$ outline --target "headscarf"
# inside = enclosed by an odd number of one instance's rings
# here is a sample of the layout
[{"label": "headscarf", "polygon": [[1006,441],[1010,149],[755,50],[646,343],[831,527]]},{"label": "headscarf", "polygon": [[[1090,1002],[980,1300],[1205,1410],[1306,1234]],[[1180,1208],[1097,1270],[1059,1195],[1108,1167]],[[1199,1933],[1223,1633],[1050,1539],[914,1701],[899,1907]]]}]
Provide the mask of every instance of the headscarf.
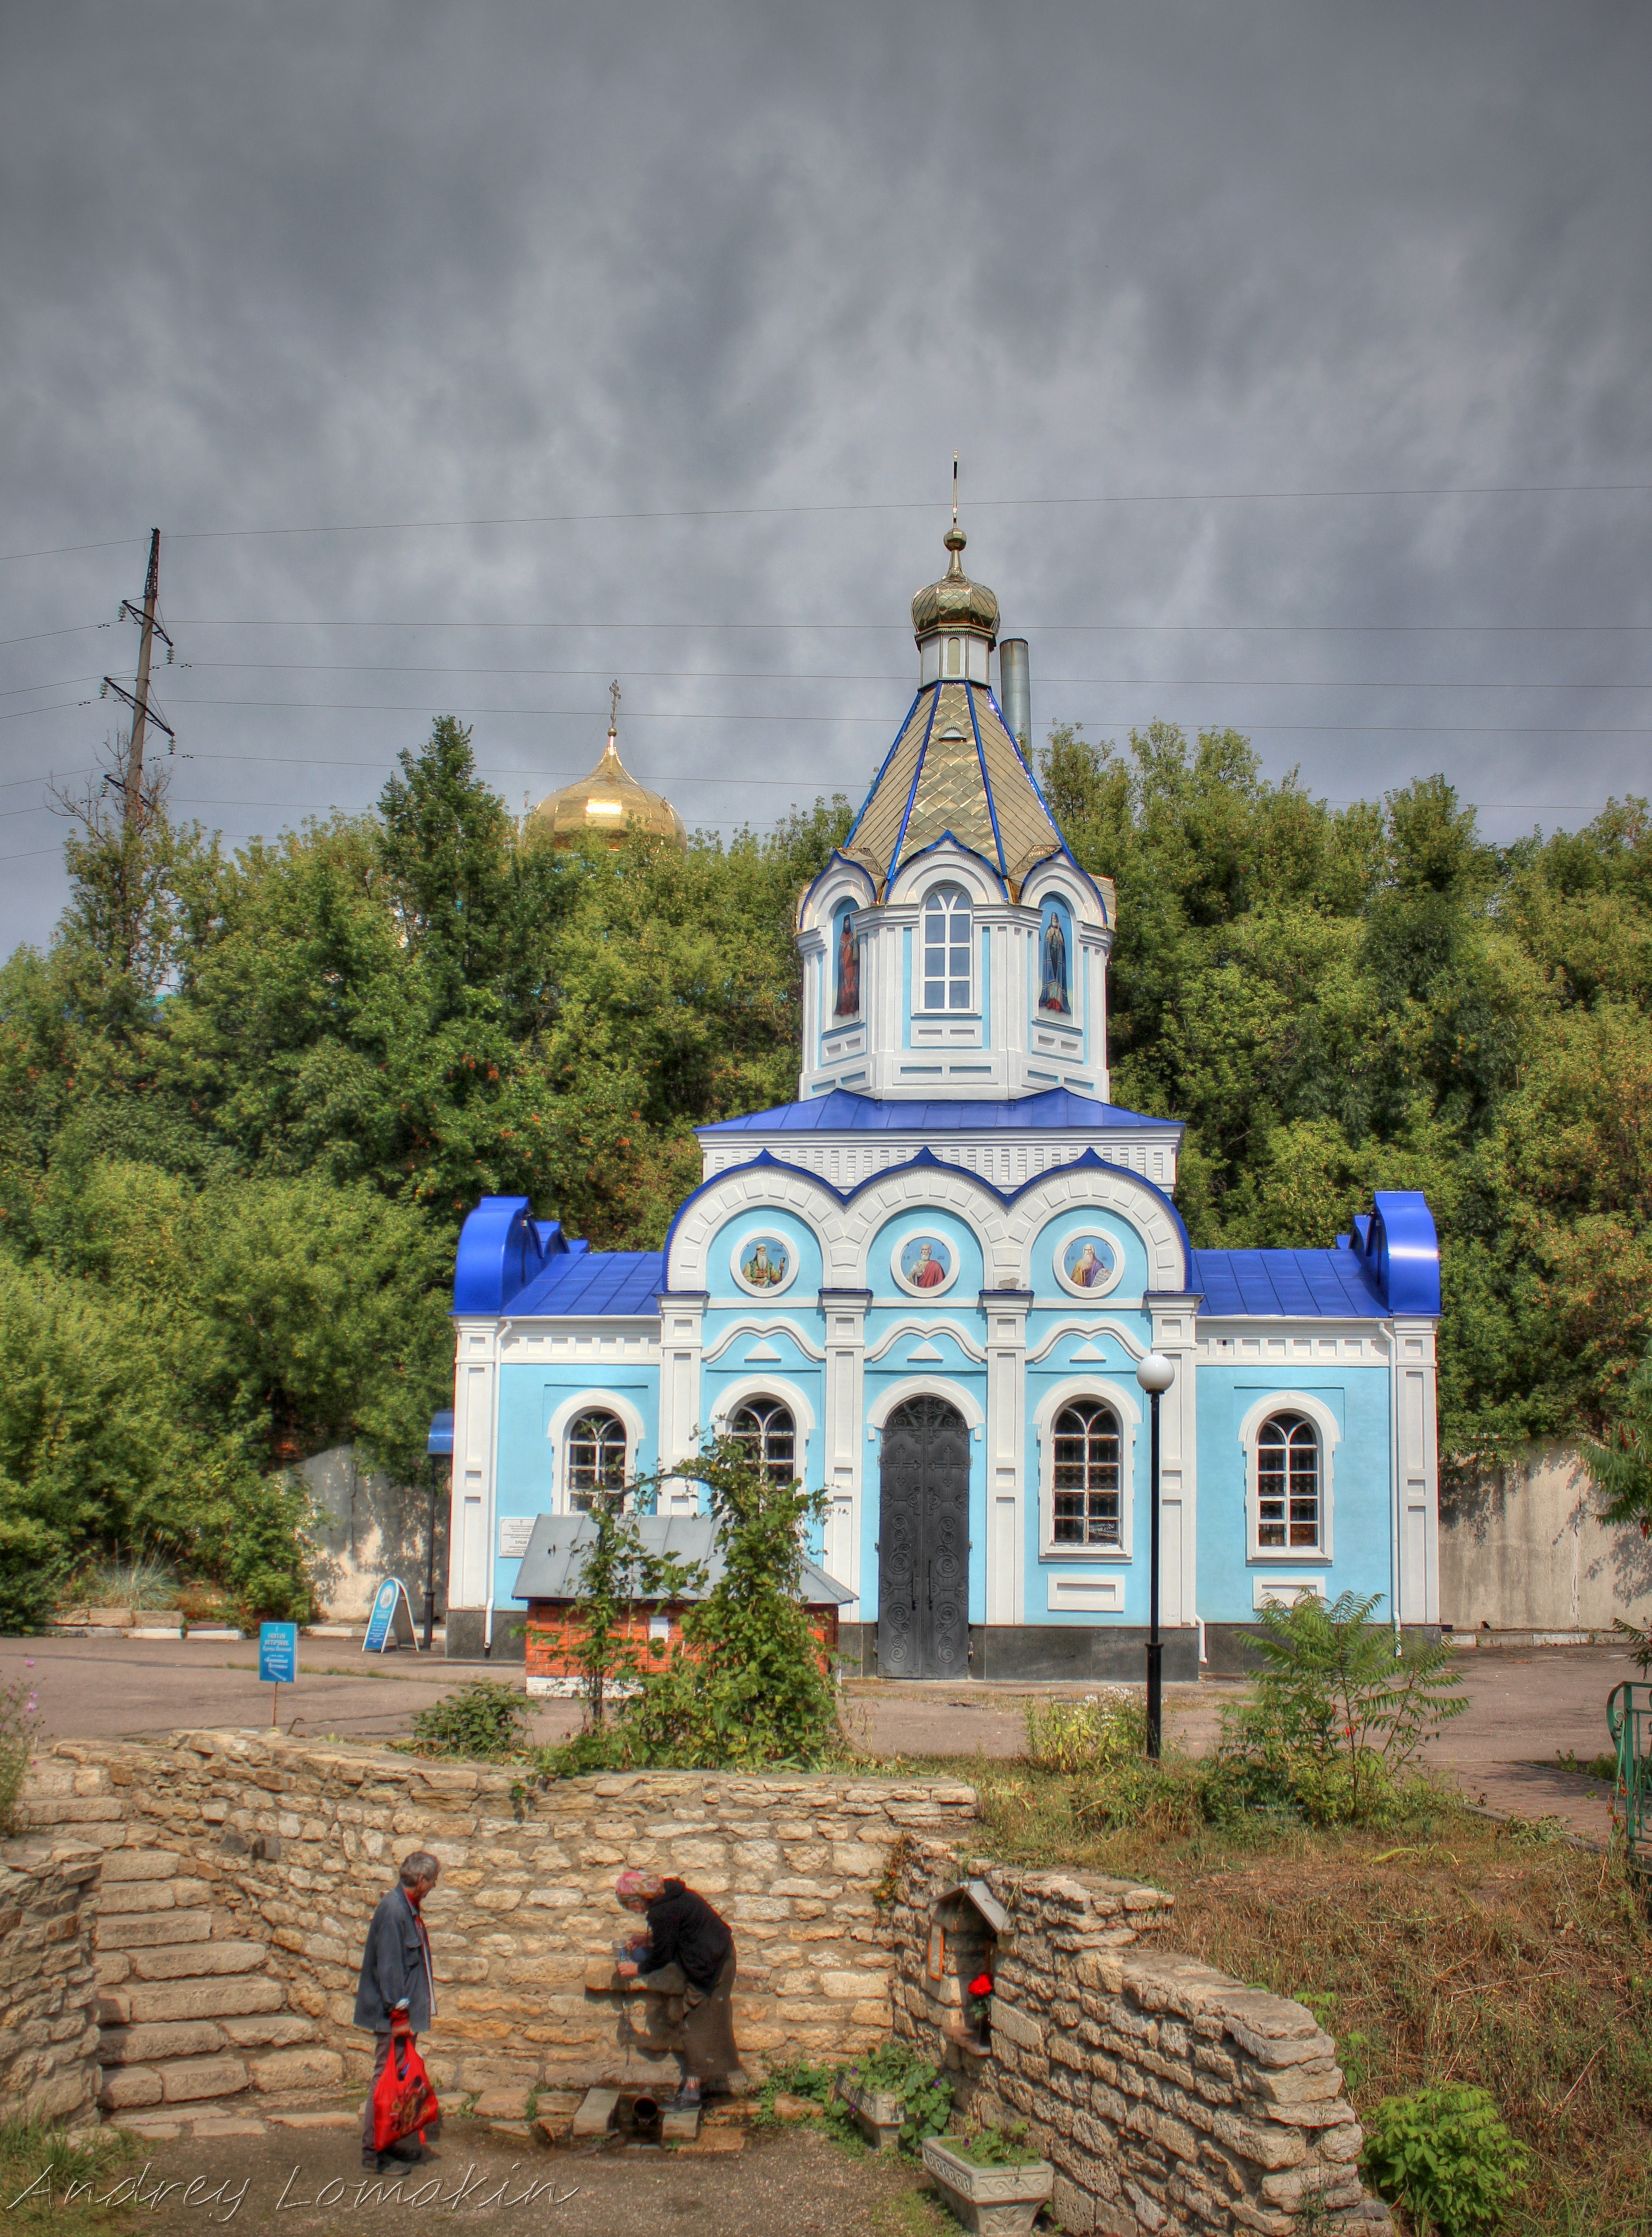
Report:
[{"label": "headscarf", "polygon": [[652,1872],[628,1869],[621,1874],[615,1884],[616,1897],[622,1905],[628,1907],[639,1903],[645,1904],[655,1900],[664,1893],[664,1882],[661,1877]]}]

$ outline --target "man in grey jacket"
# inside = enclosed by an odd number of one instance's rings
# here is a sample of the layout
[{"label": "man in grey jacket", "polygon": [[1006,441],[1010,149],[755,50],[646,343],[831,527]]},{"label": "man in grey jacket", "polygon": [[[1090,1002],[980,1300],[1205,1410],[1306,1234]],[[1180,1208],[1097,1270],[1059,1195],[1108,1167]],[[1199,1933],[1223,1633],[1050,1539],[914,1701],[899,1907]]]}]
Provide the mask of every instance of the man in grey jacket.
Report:
[{"label": "man in grey jacket", "polygon": [[[422,1903],[435,1885],[440,1869],[437,1858],[418,1851],[405,1858],[399,1867],[398,1884],[379,1901],[369,1926],[354,2010],[354,2023],[375,2035],[375,2057],[363,2122],[363,2167],[377,2171],[381,2161],[373,2146],[373,2089],[389,2058],[394,2016],[403,2014],[415,2038],[427,2029],[436,2011],[430,1940],[421,1913]],[[388,2156],[414,2161],[425,2155],[416,2135],[392,2148]]]}]

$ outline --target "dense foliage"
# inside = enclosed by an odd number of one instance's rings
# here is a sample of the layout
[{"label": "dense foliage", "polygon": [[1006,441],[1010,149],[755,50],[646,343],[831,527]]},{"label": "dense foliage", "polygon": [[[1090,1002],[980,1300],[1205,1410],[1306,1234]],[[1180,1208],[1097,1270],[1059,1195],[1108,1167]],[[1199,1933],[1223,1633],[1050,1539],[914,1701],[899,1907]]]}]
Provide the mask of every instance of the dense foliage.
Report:
[{"label": "dense foliage", "polygon": [[[91,1554],[150,1550],[226,1586],[250,1613],[301,1607],[303,1505],[281,1471],[345,1438],[410,1478],[450,1372],[444,1315],[457,1224],[482,1192],[521,1192],[599,1247],[655,1246],[699,1167],[691,1127],[794,1094],[800,1020],[793,909],[848,822],[841,800],[754,835],[568,855],[527,837],[476,775],[466,731],[444,719],[385,787],[378,808],[226,852],[156,806],[128,829],[90,802],[67,848],[73,899],[49,948],[18,950],[0,975],[0,1621],[28,1622]],[[1120,922],[1111,973],[1115,1100],[1188,1122],[1181,1200],[1197,1243],[1328,1243],[1376,1184],[1425,1188],[1445,1238],[1441,1431],[1448,1462],[1468,1468],[1532,1437],[1605,1435],[1652,1330],[1652,828],[1644,802],[1612,807],[1583,833],[1493,849],[1440,779],[1341,812],[1262,777],[1242,737],[1151,728],[1118,751],[1056,732],[1041,773],[1078,859],[1117,881]]]},{"label": "dense foliage", "polygon": [[1377,1186],[1425,1189],[1442,1231],[1446,1313],[1441,1337],[1440,1439],[1447,1469],[1485,1464],[1530,1438],[1567,1437],[1609,1421],[1652,1329],[1652,825],[1644,801],[1610,805],[1586,830],[1493,848],[1441,777],[1339,812],[1291,782],[1266,783],[1247,741],[1233,731],[1207,731],[1192,746],[1175,728],[1155,724],[1119,751],[1059,729],[1043,758],[1047,795],[1078,860],[1118,882],[1118,934],[1109,974],[1113,1099],[1189,1124],[1178,1198],[1195,1244],[1229,1247],[1327,1244]]}]

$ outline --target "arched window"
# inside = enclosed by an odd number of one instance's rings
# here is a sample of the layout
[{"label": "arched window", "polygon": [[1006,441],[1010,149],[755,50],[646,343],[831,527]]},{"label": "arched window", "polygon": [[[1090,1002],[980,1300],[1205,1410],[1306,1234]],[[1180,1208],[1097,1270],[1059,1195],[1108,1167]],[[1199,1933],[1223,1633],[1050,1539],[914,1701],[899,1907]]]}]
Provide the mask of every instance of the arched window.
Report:
[{"label": "arched window", "polygon": [[923,1006],[925,1011],[967,1011],[971,1007],[971,907],[969,895],[958,888],[940,888],[930,893],[925,899],[923,924],[924,936]]},{"label": "arched window", "polygon": [[627,1460],[627,1435],[622,1422],[609,1411],[594,1409],[576,1416],[569,1429],[566,1446],[568,1505],[576,1510],[589,1510],[595,1493],[622,1488]]},{"label": "arched window", "polygon": [[1063,1409],[1053,1423],[1053,1542],[1059,1547],[1119,1547],[1121,1543],[1121,1434],[1118,1420],[1110,1407],[1084,1399]]},{"label": "arched window", "polygon": [[1319,1436],[1313,1423],[1299,1413],[1282,1412],[1266,1420],[1257,1436],[1258,1547],[1264,1549],[1319,1549],[1321,1534],[1320,1458]]},{"label": "arched window", "polygon": [[729,1436],[745,1445],[754,1466],[773,1482],[789,1482],[795,1480],[796,1429],[791,1410],[777,1401],[760,1396],[746,1402],[734,1414],[729,1423]]}]

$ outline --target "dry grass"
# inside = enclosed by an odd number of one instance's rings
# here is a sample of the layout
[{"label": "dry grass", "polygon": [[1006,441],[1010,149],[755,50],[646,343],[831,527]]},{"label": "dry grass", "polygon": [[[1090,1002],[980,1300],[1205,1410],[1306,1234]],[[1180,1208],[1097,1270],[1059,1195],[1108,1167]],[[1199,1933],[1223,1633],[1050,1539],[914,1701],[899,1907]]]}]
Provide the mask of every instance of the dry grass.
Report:
[{"label": "dry grass", "polygon": [[994,1765],[977,1759],[945,1764],[982,1788],[987,1849],[1006,1861],[1068,1864],[1153,1882],[1177,1897],[1169,1941],[1247,1983],[1307,2002],[1334,2036],[1356,2107],[1426,2082],[1467,2081],[1488,2089],[1537,2161],[1531,2192],[1508,2227],[1515,2237],[1652,2237],[1652,1941],[1644,1895],[1616,1861],[1533,1830],[1499,1827],[1445,1802],[1397,1831],[1317,1831],[1284,1821],[1173,1836],[1141,1830],[1089,1838],[1072,1818],[1072,1784],[1020,1763]]}]

